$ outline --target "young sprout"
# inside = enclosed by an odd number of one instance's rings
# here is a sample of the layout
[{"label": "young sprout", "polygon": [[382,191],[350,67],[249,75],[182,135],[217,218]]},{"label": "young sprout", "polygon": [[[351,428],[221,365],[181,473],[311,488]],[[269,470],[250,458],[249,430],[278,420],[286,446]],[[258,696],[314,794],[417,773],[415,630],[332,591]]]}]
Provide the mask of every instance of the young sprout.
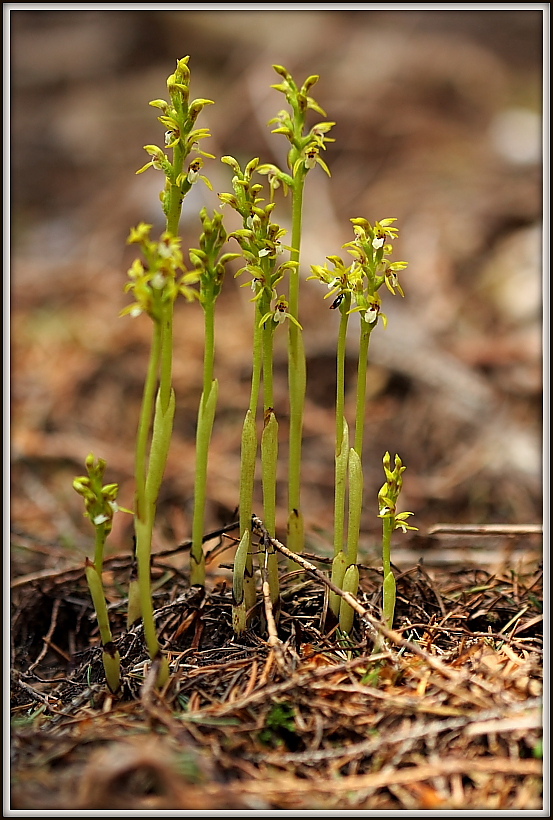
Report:
[{"label": "young sprout", "polygon": [[415,513],[409,512],[397,512],[396,509],[403,482],[402,475],[406,468],[397,454],[395,455],[394,468],[391,468],[391,458],[389,452],[386,452],[383,458],[383,464],[386,480],[378,494],[379,516],[382,520],[383,533],[382,544],[383,570],[383,604],[382,608],[384,623],[391,629],[393,625],[396,597],[396,586],[395,577],[391,568],[391,537],[394,530],[399,528],[404,532],[418,529],[407,523],[407,519]]},{"label": "young sprout", "polygon": [[116,500],[119,488],[117,484],[103,484],[106,462],[102,459],[96,460],[91,452],[84,461],[89,475],[76,477],[73,482],[73,487],[84,500],[85,506],[85,516],[89,518],[95,530],[95,545],[94,562],[86,558],[85,569],[86,577],[96,614],[102,645],[102,657],[107,684],[112,693],[117,693],[120,688],[120,656],[112,637],[102,579],[105,542],[112,529],[114,513],[120,509],[131,512],[119,507]]}]

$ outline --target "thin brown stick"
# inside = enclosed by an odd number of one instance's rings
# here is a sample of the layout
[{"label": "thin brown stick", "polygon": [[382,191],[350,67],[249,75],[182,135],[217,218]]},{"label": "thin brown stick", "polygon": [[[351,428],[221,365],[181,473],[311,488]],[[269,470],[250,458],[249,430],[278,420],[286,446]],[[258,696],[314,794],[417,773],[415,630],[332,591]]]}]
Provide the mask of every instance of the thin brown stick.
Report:
[{"label": "thin brown stick", "polygon": [[441,524],[439,523],[427,529],[427,535],[448,534],[475,535],[512,535],[543,534],[543,526],[539,524],[516,525],[496,524],[469,525],[465,524]]},{"label": "thin brown stick", "polygon": [[43,646],[37,658],[29,667],[27,671],[30,673],[38,666],[45,656],[51,643],[52,636],[55,630],[57,623],[57,617],[61,603],[61,599],[55,599],[53,605],[50,624],[47,634],[43,638]]},{"label": "thin brown stick", "polygon": [[262,580],[262,592],[266,618],[267,622],[268,640],[268,644],[272,647],[281,646],[281,642],[278,635],[271,596],[269,582],[265,563],[260,560],[260,569]]}]

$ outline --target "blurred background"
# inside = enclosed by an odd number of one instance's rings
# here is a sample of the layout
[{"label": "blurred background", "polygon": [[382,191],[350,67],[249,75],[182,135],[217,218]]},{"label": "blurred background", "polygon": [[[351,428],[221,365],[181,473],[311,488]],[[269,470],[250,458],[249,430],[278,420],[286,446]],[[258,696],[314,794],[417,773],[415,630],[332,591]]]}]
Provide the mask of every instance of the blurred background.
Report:
[{"label": "blurred background", "polygon": [[[365,453],[366,499],[362,547],[369,558],[379,538],[376,495],[383,480],[383,452],[399,453],[407,466],[401,508],[413,511],[421,531],[439,522],[475,524],[539,524],[542,511],[542,149],[543,10],[187,10],[18,10],[14,3],[9,17],[11,206],[11,510],[15,571],[86,554],[93,534],[71,482],[90,451],[108,461],[106,480],[120,482],[120,504],[133,505],[134,438],[149,348],[149,319],[118,318],[129,298],[123,291],[134,250],[125,245],[130,228],[144,220],[161,232],[160,172],[134,173],[149,160],[142,146],[163,143],[163,129],[148,101],[167,97],[166,80],[179,58],[190,54],[192,96],[214,100],[197,122],[213,134],[201,147],[217,156],[204,167],[214,192],[199,182],[186,200],[181,229],[185,249],[198,245],[200,207],[219,208],[218,192],[230,190],[230,169],[218,160],[224,155],[284,164],[288,142],[266,124],[285,105],[272,64],[285,65],[299,83],[313,73],[321,77],[312,94],[336,125],[325,158],[333,177],[316,168],[306,180],[303,276],[352,239],[350,218],[396,218],[400,232],[393,258],[410,263],[401,278],[406,297],[383,295],[388,327],[379,324],[371,340]],[[332,541],[336,311],[329,311],[321,284],[309,281],[302,286],[302,321],[308,359],[303,501],[310,546],[324,553]],[[210,464],[208,530],[235,519],[241,426],[249,395],[253,315],[249,292],[230,272],[217,309],[219,403]],[[171,548],[190,536],[194,466],[194,430],[202,377],[202,312],[198,305],[181,304],[177,309],[174,375],[177,403],[175,436],[162,493],[155,549]],[[281,425],[283,455],[287,450],[286,354],[284,332],[276,350],[276,409]],[[110,538],[112,551],[131,549],[132,519],[121,513]],[[357,323],[353,320],[348,368],[348,413],[353,413]],[[281,464],[280,526],[286,521],[286,463]],[[289,226],[288,200],[280,199],[274,219]],[[238,227],[228,211],[228,230]]]}]

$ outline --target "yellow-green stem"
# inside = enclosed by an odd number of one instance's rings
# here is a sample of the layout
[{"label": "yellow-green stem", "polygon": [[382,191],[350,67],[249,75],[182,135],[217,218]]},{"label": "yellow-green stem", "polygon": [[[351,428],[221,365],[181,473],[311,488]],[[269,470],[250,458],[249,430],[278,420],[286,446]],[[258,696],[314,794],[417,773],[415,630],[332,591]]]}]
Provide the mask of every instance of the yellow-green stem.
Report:
[{"label": "yellow-green stem", "polygon": [[[353,564],[346,569],[341,587],[344,592],[348,592],[354,596],[358,594],[359,578],[359,570],[357,566]],[[346,634],[350,633],[353,626],[354,616],[354,611],[350,604],[342,598],[340,604],[339,619],[340,627]]]},{"label": "yellow-green stem", "polygon": [[86,577],[96,614],[102,645],[106,645],[112,641],[112,635],[109,623],[109,619],[101,574],[93,564],[86,558],[85,569]]},{"label": "yellow-green stem", "polygon": [[[334,557],[332,564],[331,577],[331,582],[341,589],[345,573],[348,566],[348,562],[344,550],[339,550]],[[341,600],[341,596],[337,592],[330,591],[329,596],[329,607],[337,618],[339,616]]]},{"label": "yellow-green stem", "polygon": [[349,454],[348,426],[344,415],[345,399],[345,370],[348,312],[351,306],[351,294],[346,293],[340,306],[341,319],[338,336],[337,353],[336,419],[335,479],[334,535],[334,554],[337,555],[339,551],[343,549],[344,541],[345,511],[347,484],[347,466]]},{"label": "yellow-green stem", "polygon": [[[166,196],[168,197],[166,209],[166,230],[174,236],[178,236],[182,207],[184,195],[178,186],[174,184],[170,184]],[[176,179],[182,170],[184,161],[184,153],[180,143],[177,143],[173,150],[173,160],[174,178]]]},{"label": "yellow-green stem", "polygon": [[349,454],[348,471],[349,497],[348,532],[347,547],[347,557],[348,565],[357,563],[358,546],[363,502],[363,471],[360,457],[352,447]]},{"label": "yellow-green stem", "polygon": [[135,519],[136,542],[137,540],[136,552],[138,571],[138,581],[140,602],[144,631],[144,636],[150,658],[154,659],[158,656],[160,649],[155,626],[153,602],[151,588],[151,572],[150,568],[152,535],[155,516],[155,505],[148,502],[144,520]]},{"label": "yellow-green stem", "polygon": [[[306,368],[305,355],[301,330],[295,323],[289,321],[288,359],[290,415],[289,452],[288,506],[289,510],[288,545],[292,551],[298,553],[303,549],[303,518],[301,510],[301,473],[303,421],[306,381]],[[306,170],[300,165],[292,192],[292,246],[291,261],[299,263],[290,271],[289,288],[289,312],[299,323],[300,253],[301,245],[303,194]]]},{"label": "yellow-green stem", "polygon": [[205,559],[203,548],[207,483],[207,471],[210,445],[216,406],[217,385],[213,378],[214,372],[215,342],[215,316],[214,301],[208,300],[202,305],[204,312],[204,357],[203,390],[200,403],[196,436],[196,467],[191,555],[191,573],[190,584],[205,585]]},{"label": "yellow-green stem", "polygon": [[158,379],[159,365],[161,349],[161,327],[158,321],[154,321],[154,331],[147,373],[144,388],[137,434],[135,465],[136,495],[136,515],[139,519],[144,515],[147,466],[147,457],[149,437],[153,419],[153,412]]},{"label": "yellow-green stem", "polygon": [[394,519],[390,515],[382,519],[383,525],[383,547],[382,551],[383,561],[383,572],[384,578],[391,570],[391,540],[394,527]]},{"label": "yellow-green stem", "polygon": [[[270,535],[275,538],[276,530],[276,493],[278,446],[278,423],[272,408],[267,408],[261,444],[262,477],[265,525]],[[280,593],[278,573],[278,558],[272,546],[266,546],[267,553],[267,576],[269,585],[271,601],[274,605],[278,601]]]},{"label": "yellow-green stem", "polygon": [[357,388],[356,405],[356,419],[354,448],[361,459],[362,457],[363,446],[364,440],[364,427],[366,408],[366,394],[367,374],[369,342],[372,329],[371,325],[361,318],[361,332],[359,348]]},{"label": "yellow-green stem", "polygon": [[394,617],[396,597],[396,583],[395,578],[391,569],[391,540],[394,527],[394,516],[388,516],[382,519],[383,525],[382,555],[383,559],[383,600],[382,604],[383,620],[391,630]]},{"label": "yellow-green stem", "polygon": [[94,565],[100,577],[102,573],[105,543],[107,535],[105,525],[103,524],[95,525],[95,546]]},{"label": "yellow-green stem", "polygon": [[196,465],[193,528],[193,542],[191,550],[191,567],[190,584],[203,586],[205,582],[205,556],[203,550],[203,542],[206,500],[207,496],[207,470],[210,444],[216,408],[218,391],[218,382],[213,380],[206,398],[202,393],[199,413],[196,440]]}]

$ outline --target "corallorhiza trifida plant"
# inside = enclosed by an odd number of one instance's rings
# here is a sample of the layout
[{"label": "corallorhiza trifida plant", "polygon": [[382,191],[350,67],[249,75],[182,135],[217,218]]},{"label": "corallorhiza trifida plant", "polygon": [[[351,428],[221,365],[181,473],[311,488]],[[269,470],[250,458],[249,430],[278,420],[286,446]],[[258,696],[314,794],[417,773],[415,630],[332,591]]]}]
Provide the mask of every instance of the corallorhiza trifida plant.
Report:
[{"label": "corallorhiza trifida plant", "polygon": [[[396,219],[383,219],[372,224],[363,218],[353,218],[354,239],[343,246],[354,259],[347,265],[340,256],[327,257],[333,267],[313,265],[311,277],[322,281],[329,288],[325,298],[332,297],[331,309],[340,310],[337,355],[334,558],[332,568],[332,579],[337,586],[355,595],[359,582],[357,560],[361,517],[364,495],[364,482],[362,461],[366,405],[368,355],[370,338],[380,318],[386,326],[387,319],[381,308],[381,298],[378,292],[384,284],[392,294],[404,294],[397,274],[407,266],[406,262],[389,260],[393,249],[392,243],[398,234],[398,229],[392,226]],[[346,344],[349,316],[354,313],[359,315],[359,338],[354,441],[353,447],[349,446],[349,426],[344,414],[345,394],[345,364]],[[385,565],[384,604],[386,612],[393,614],[395,603],[395,582],[389,566],[390,542],[387,526],[383,540],[383,560]],[[335,593],[330,593],[330,608],[339,619],[342,632],[351,632],[354,614],[352,608]],[[393,507],[394,511],[401,485],[399,483]],[[413,513],[402,513],[401,521]],[[346,506],[348,510],[346,536]]]},{"label": "corallorhiza trifida plant", "polygon": [[102,657],[107,684],[112,693],[117,693],[120,688],[120,655],[113,641],[102,579],[105,546],[106,540],[112,529],[114,513],[120,509],[117,503],[118,484],[103,484],[106,462],[102,459],[96,459],[92,453],[87,456],[85,463],[88,475],[76,477],[73,482],[74,489],[82,496],[85,506],[85,516],[89,518],[95,530],[95,543],[94,560],[85,559],[85,573],[96,614],[102,646]]},{"label": "corallorhiza trifida plant", "polygon": [[[197,144],[211,135],[206,128],[196,128],[196,120],[210,99],[189,100],[190,72],[186,56],[166,82],[170,100],[152,100],[165,132],[164,147],[144,146],[151,159],[137,174],[152,168],[162,172],[166,181],[159,197],[167,226],[159,238],[151,237],[152,226],[143,223],[132,229],[127,242],[139,246],[142,255],[131,264],[127,289],[135,299],[121,314],[135,317],[146,314],[152,322],[151,346],[136,437],[134,526],[137,579],[130,582],[128,626],[142,618],[145,642],[160,686],[168,679],[169,667],[158,640],[151,590],[150,562],[157,505],[170,445],[177,399],[172,384],[174,306],[177,298],[199,303],[204,313],[204,376],[196,430],[196,470],[190,565],[190,584],[205,585],[204,532],[209,453],[218,397],[216,376],[215,305],[223,285],[226,264],[240,256],[243,262],[236,275],[245,275],[253,293],[252,378],[242,433],[239,502],[240,536],[236,551],[233,584],[233,626],[238,634],[246,629],[256,601],[252,518],[258,458],[260,454],[264,522],[270,536],[275,536],[279,447],[279,427],[274,408],[273,367],[274,333],[284,324],[288,329],[288,397],[290,413],[288,464],[288,546],[296,555],[303,550],[305,536],[301,503],[301,470],[306,367],[300,312],[300,260],[304,187],[308,172],[318,166],[331,175],[320,153],[326,150],[333,122],[306,123],[310,111],[327,116],[309,93],[319,78],[313,74],[299,87],[283,66],[273,66],[281,81],[272,87],[284,94],[289,109],[279,111],[269,124],[289,141],[286,170],[254,158],[243,167],[230,155],[221,159],[232,171],[232,193],[218,194],[222,205],[233,208],[241,217],[242,227],[227,235],[220,212],[201,209],[199,247],[188,250],[188,268],[178,235],[183,199],[199,179],[212,186],[200,172],[208,155]],[[397,231],[391,218],[373,223],[359,217],[352,220],[355,239],[344,246],[353,259],[347,266],[339,256],[327,257],[332,266],[312,266],[312,276],[327,284],[333,307],[341,314],[337,345],[334,561],[331,579],[341,588],[355,594],[358,587],[357,553],[364,494],[362,461],[369,338],[380,317],[385,322],[378,291],[384,283],[392,294],[403,293],[397,275],[408,263],[389,261]],[[87,562],[87,575],[100,627],[107,681],[113,692],[120,686],[119,657],[113,645],[101,579],[104,544],[116,506],[116,485],[101,485],[106,462],[87,457],[88,476],[74,481],[97,532],[95,563]],[[386,483],[379,494],[379,515],[383,519],[384,619],[392,625],[396,587],[390,565],[390,536],[394,528],[411,529],[405,522],[410,513],[395,513],[404,468],[398,457],[393,471],[385,454]],[[350,315],[357,312],[360,326],[356,409],[352,447],[344,409],[346,332]],[[268,542],[261,557],[273,604],[278,614],[279,582],[277,556]],[[281,242],[286,232],[273,218],[277,189],[290,196],[291,232],[288,245]],[[329,602],[344,634],[351,632],[354,610],[334,594]],[[229,238],[237,242],[240,253],[223,252]],[[263,196],[263,185],[254,175],[259,175],[268,186],[268,196]]]}]

